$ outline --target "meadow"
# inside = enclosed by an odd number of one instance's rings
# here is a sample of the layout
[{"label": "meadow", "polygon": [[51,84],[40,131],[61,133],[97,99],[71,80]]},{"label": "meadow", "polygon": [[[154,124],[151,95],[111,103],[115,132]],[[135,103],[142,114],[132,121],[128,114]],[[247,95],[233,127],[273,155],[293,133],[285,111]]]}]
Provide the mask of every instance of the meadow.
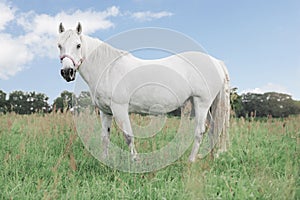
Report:
[{"label": "meadow", "polygon": [[[192,164],[187,161],[191,148],[179,159],[172,164],[160,170],[146,173],[134,174],[119,171],[106,166],[94,158],[85,148],[77,135],[72,115],[68,113],[63,114],[31,115],[18,115],[14,114],[0,115],[0,199],[156,199],[281,199],[300,199],[300,116],[295,116],[283,119],[269,119],[255,120],[231,119],[230,137],[231,146],[228,152],[221,154],[218,158],[206,157]],[[123,137],[118,135],[118,130],[114,129],[111,135],[116,135],[123,141]],[[171,126],[166,131],[175,131]]]}]

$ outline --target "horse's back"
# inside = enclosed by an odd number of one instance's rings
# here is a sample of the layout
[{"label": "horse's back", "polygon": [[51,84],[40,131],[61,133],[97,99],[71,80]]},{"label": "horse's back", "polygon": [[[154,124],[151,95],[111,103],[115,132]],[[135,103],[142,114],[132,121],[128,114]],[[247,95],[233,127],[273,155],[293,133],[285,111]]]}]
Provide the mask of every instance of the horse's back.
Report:
[{"label": "horse's back", "polygon": [[193,95],[198,96],[212,96],[212,99],[218,93],[222,86],[224,81],[224,72],[223,67],[220,62],[220,61],[206,54],[200,52],[196,52],[190,51],[192,52],[186,52],[171,56],[162,60],[166,63],[174,63],[173,69],[177,71],[182,74],[189,83],[192,89]]}]

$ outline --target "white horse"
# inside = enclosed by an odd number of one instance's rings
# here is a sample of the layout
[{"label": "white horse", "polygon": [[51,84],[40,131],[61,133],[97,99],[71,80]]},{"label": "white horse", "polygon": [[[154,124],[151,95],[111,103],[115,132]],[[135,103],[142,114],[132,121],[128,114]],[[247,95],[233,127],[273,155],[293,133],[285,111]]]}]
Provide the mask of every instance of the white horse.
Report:
[{"label": "white horse", "polygon": [[192,99],[195,111],[195,119],[196,123],[194,144],[190,155],[189,160],[194,162],[197,155],[202,138],[206,128],[206,120],[208,115],[210,119],[210,128],[209,135],[217,134],[219,136],[221,151],[226,151],[228,141],[229,101],[229,78],[227,70],[224,63],[206,54],[199,52],[187,52],[155,60],[143,60],[135,57],[128,52],[116,49],[109,45],[97,39],[82,34],[82,27],[79,22],[75,30],[65,30],[61,22],[59,28],[58,47],[60,51],[60,58],[62,65],[61,74],[66,81],[73,81],[77,70],[89,87],[95,104],[100,110],[101,121],[102,125],[102,136],[105,153],[107,153],[112,115],[122,130],[129,146],[132,158],[135,159],[137,154],[134,144],[134,137],[128,112],[149,114],[150,109],[152,113],[168,113],[182,106],[188,99]]}]

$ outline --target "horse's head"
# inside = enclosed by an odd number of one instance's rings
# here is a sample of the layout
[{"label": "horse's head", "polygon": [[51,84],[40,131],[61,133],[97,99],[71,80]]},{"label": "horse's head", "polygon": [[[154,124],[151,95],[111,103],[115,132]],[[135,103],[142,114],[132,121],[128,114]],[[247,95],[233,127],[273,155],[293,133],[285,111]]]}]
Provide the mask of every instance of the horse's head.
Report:
[{"label": "horse's head", "polygon": [[82,28],[80,23],[79,22],[75,30],[67,30],[66,32],[64,26],[60,22],[59,28],[58,47],[60,51],[60,58],[62,65],[61,74],[63,77],[67,82],[75,80],[75,77],[76,71],[82,63],[83,62],[82,49],[82,45],[81,36]]}]

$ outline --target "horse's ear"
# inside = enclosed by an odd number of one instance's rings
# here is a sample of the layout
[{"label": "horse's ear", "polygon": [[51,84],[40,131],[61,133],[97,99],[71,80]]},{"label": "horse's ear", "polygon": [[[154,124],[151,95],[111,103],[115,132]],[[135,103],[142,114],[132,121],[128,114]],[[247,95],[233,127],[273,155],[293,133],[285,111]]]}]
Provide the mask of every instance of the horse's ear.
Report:
[{"label": "horse's ear", "polygon": [[60,23],[59,28],[59,33],[61,33],[65,31],[64,27],[62,23]]},{"label": "horse's ear", "polygon": [[80,23],[81,22],[79,22],[76,28],[76,30],[78,34],[79,35],[80,35],[82,31],[82,27]]}]

